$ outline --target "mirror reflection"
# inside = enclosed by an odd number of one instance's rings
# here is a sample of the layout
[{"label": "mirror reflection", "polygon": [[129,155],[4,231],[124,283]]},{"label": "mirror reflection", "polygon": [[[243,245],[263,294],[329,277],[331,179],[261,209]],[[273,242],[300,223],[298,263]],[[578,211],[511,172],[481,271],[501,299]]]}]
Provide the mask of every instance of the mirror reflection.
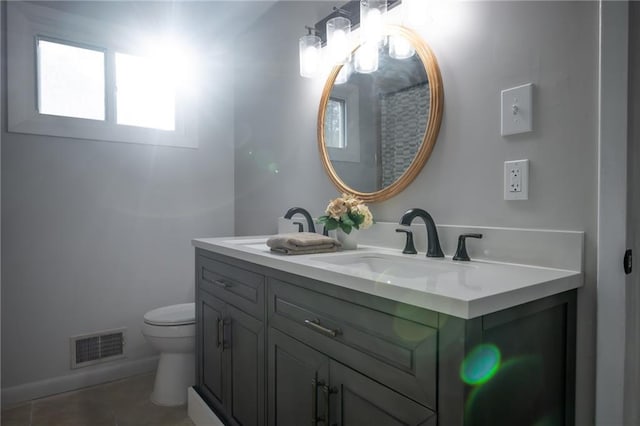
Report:
[{"label": "mirror reflection", "polygon": [[[392,184],[406,171],[414,159],[423,140],[429,114],[429,85],[426,71],[419,57],[414,55],[407,59],[393,59],[385,49],[380,49],[378,71],[366,74],[351,72],[344,84],[334,84],[326,106],[324,127],[325,143],[333,168],[347,186],[361,192],[376,192]],[[353,67],[351,63],[343,67],[343,73]]]},{"label": "mirror reflection", "polygon": [[414,31],[401,27],[389,26],[387,30],[387,39],[378,48],[378,55],[371,55],[365,44],[355,49],[348,63],[341,67],[334,68],[325,85],[320,105],[318,120],[318,144],[323,164],[330,178],[340,192],[351,192],[366,201],[380,201],[388,198],[403,190],[417,175],[429,157],[437,138],[442,115],[443,103],[442,82],[437,62],[432,52]]}]

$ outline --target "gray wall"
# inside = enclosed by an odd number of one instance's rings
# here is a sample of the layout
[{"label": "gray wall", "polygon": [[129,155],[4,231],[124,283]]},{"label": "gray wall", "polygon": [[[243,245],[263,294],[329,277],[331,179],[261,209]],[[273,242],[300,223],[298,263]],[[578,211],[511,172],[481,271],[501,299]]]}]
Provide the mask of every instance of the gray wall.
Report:
[{"label": "gray wall", "polygon": [[[233,74],[226,55],[221,55],[220,38],[206,41],[210,51],[202,51],[205,81],[201,83],[202,104],[198,112],[200,137],[198,150],[69,139],[7,133],[2,127],[2,389],[48,379],[55,380],[70,374],[68,336],[123,326],[128,328],[126,347],[128,359],[117,363],[138,360],[153,354],[140,332],[143,314],[151,308],[194,300],[194,260],[190,239],[195,237],[231,235],[234,227],[233,146],[234,135]],[[86,374],[101,367],[87,367],[73,373]]]},{"label": "gray wall", "polygon": [[242,235],[273,233],[276,229],[276,218],[284,215],[288,208],[298,204],[316,215],[320,214],[336,191],[325,176],[318,154],[316,143],[316,121],[317,109],[324,82],[304,79],[299,76],[298,38],[305,33],[304,26],[314,24],[331,9],[331,4],[320,2],[298,2],[287,1],[279,3],[264,15],[237,43],[237,50],[243,54],[236,57],[235,118],[236,151],[235,158],[236,212],[236,234]]},{"label": "gray wall", "polygon": [[[577,425],[593,422],[595,334],[596,182],[598,2],[450,2],[455,10],[450,20],[442,19],[420,31],[438,57],[444,83],[445,109],[441,131],[432,156],[418,178],[400,195],[371,207],[377,221],[397,221],[405,209],[424,206],[438,222],[449,224],[580,230],[586,232],[585,251],[586,281],[579,293]],[[276,218],[293,205],[305,206],[315,215],[321,214],[329,198],[336,195],[318,160],[316,145],[316,113],[323,83],[298,77],[297,40],[307,26],[329,12],[331,4],[282,2],[253,27],[242,47],[255,68],[248,70],[243,59],[238,64],[236,94],[236,233],[241,234],[270,234],[276,231]],[[534,83],[534,132],[508,137],[500,137],[500,90],[528,82]],[[504,160],[530,159],[530,200],[506,202],[502,198]],[[276,161],[279,173],[272,173],[266,165]]]},{"label": "gray wall", "polygon": [[[380,114],[378,96],[371,90],[366,90],[371,87],[371,83],[366,81],[371,76],[353,74],[347,84],[356,87],[358,91],[358,100],[359,116],[358,131],[360,154],[359,162],[332,161],[333,168],[346,185],[359,191],[372,192],[378,190],[379,180],[376,163],[380,149],[380,139],[378,135],[380,126],[378,118]],[[346,113],[349,114],[349,106]],[[347,117],[347,122],[351,121]]]}]

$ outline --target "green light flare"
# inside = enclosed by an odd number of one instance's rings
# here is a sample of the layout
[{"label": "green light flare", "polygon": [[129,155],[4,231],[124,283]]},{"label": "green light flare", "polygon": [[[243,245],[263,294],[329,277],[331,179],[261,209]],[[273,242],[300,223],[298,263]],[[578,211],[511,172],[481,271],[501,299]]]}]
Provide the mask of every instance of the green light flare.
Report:
[{"label": "green light flare", "polygon": [[499,369],[501,360],[501,354],[499,350],[495,345],[489,344],[482,344],[473,349],[467,356],[463,362],[460,369],[460,376],[463,381],[470,385],[477,385],[485,383],[493,377]]}]

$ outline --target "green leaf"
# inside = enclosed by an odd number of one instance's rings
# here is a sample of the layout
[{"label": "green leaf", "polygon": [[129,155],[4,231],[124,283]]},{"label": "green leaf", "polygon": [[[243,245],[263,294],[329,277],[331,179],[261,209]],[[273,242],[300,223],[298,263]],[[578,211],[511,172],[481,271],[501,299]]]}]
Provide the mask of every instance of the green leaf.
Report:
[{"label": "green leaf", "polygon": [[340,222],[340,227],[346,234],[350,234],[352,229],[352,226],[347,224],[343,222]]},{"label": "green leaf", "polygon": [[328,222],[330,218],[329,216],[321,216],[317,218],[317,223],[324,224],[328,223]]},{"label": "green leaf", "polygon": [[340,219],[341,222],[346,225],[350,228],[355,224],[349,215],[345,213],[345,214],[342,215]]},{"label": "green leaf", "polygon": [[360,214],[356,214],[356,215],[351,216],[354,223],[354,224],[359,226],[360,225],[364,222],[364,215]]},{"label": "green leaf", "polygon": [[339,224],[339,222],[334,219],[329,219],[324,225],[327,230],[333,230],[338,228]]}]

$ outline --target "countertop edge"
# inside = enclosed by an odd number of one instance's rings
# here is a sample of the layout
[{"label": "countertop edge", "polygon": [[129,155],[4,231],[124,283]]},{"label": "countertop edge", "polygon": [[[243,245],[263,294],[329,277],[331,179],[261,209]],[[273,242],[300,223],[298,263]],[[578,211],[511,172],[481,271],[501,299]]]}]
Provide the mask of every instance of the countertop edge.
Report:
[{"label": "countertop edge", "polygon": [[326,282],[330,284],[422,308],[465,319],[470,319],[495,312],[545,297],[581,287],[583,283],[583,272],[556,269],[560,273],[555,279],[530,285],[525,287],[472,300],[465,300],[403,287],[400,293],[397,286],[380,282],[373,282],[368,279],[299,263],[314,255],[286,256],[250,251],[242,248],[242,244],[225,244],[224,241],[256,240],[267,236],[252,236],[250,237],[206,238],[193,239],[191,244],[195,247],[266,267]]}]

